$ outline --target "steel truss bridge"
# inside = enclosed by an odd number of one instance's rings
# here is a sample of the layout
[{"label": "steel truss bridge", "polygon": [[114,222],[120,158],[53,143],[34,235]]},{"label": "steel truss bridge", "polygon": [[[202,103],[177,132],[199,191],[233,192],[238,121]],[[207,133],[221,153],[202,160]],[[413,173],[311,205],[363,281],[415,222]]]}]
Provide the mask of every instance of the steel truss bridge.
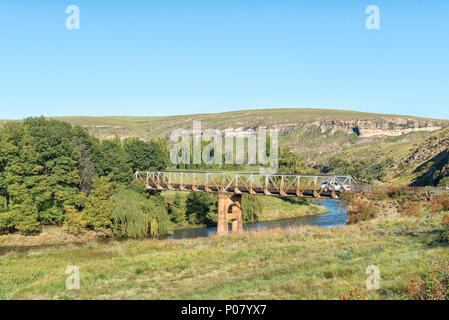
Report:
[{"label": "steel truss bridge", "polygon": [[356,192],[360,191],[360,187],[353,177],[349,175],[302,175],[280,174],[246,173],[237,173],[229,176],[224,172],[201,172],[179,171],[150,171],[148,172],[135,172],[135,178],[139,180],[145,179],[147,189],[154,190],[165,190],[199,192],[226,193],[260,195],[287,197],[338,198],[342,192]]},{"label": "steel truss bridge", "polygon": [[151,171],[147,172],[135,172],[135,180],[145,180],[147,190],[164,190],[218,193],[217,234],[228,234],[228,223],[232,220],[232,232],[243,232],[241,201],[242,194],[287,197],[329,198],[338,199],[343,192],[360,192],[361,188],[351,175],[298,175],[276,174],[244,173],[237,173],[229,176],[224,172],[201,172],[179,171]]}]

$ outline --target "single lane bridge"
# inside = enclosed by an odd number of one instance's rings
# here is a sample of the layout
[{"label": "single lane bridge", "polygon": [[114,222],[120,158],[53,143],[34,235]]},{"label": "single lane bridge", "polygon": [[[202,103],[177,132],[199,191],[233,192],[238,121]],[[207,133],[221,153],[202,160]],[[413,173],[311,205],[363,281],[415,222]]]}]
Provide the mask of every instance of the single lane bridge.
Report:
[{"label": "single lane bridge", "polygon": [[321,198],[329,198],[338,199],[343,192],[360,192],[360,187],[353,177],[349,175],[302,175],[280,174],[246,173],[237,173],[230,176],[223,172],[164,171],[150,171],[146,172],[136,172],[134,177],[138,180],[145,180],[147,190],[162,190],[218,193],[218,216],[217,233],[223,234],[228,232],[228,222],[232,219],[232,232],[238,232],[243,230],[242,222],[241,199],[242,194],[275,196],[282,197]]}]

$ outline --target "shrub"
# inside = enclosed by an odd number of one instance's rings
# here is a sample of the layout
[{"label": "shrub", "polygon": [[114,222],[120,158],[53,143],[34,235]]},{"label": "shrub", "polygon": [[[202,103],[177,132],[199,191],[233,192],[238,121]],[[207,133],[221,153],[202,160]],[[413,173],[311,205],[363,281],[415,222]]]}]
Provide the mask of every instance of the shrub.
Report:
[{"label": "shrub", "polygon": [[342,196],[343,202],[340,204],[347,207],[347,224],[354,224],[358,222],[372,219],[377,216],[377,209],[370,200],[362,198],[360,195],[354,194],[349,194],[349,193]]},{"label": "shrub", "polygon": [[431,201],[428,206],[428,208],[431,213],[438,213],[444,211],[448,211],[449,209],[449,196],[445,196],[443,197],[434,197]]},{"label": "shrub", "polygon": [[386,192],[389,198],[399,198],[405,195],[407,195],[408,192],[407,191],[406,186],[402,185],[393,185],[388,187]]},{"label": "shrub", "polygon": [[71,206],[67,206],[65,207],[64,226],[65,230],[73,234],[78,234],[82,233],[83,229],[86,225],[86,221],[85,221],[83,213],[76,210],[75,207]]},{"label": "shrub", "polygon": [[368,300],[377,299],[377,296],[374,290],[372,290],[364,289],[360,290],[356,288],[351,290],[346,295],[342,295],[340,296],[340,300]]},{"label": "shrub", "polygon": [[437,200],[440,204],[442,206],[443,210],[448,211],[449,209],[449,196],[443,196],[436,198],[439,200]]},{"label": "shrub", "polygon": [[442,234],[442,240],[448,242],[449,242],[449,215],[447,214],[443,216],[442,223],[445,229]]},{"label": "shrub", "polygon": [[408,201],[401,207],[400,211],[400,215],[407,216],[419,216],[421,213],[422,208],[421,203],[417,202],[414,202]]},{"label": "shrub", "polygon": [[437,198],[433,198],[429,204],[428,203],[428,208],[431,213],[438,213],[442,211],[443,211],[443,207],[441,203],[439,202]]},{"label": "shrub", "polygon": [[448,300],[449,286],[449,261],[437,261],[432,263],[431,268],[431,272],[427,274],[411,274],[409,278],[410,283],[407,287],[407,294],[411,299],[422,300]]}]

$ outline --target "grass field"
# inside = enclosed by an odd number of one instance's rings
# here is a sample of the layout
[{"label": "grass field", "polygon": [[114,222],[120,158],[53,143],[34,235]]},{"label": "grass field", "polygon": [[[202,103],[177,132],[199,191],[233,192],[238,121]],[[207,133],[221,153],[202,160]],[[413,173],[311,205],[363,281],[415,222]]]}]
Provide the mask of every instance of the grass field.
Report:
[{"label": "grass field", "polygon": [[[326,229],[313,227],[251,231],[238,235],[182,240],[147,240],[113,241],[106,243],[91,242],[88,237],[81,245],[56,245],[56,230],[46,241],[34,243],[52,242],[52,247],[32,249],[28,251],[3,253],[0,257],[0,299],[245,299],[333,299],[348,293],[351,289],[364,287],[367,276],[365,271],[368,266],[375,265],[380,269],[380,288],[374,297],[382,299],[404,299],[410,272],[428,272],[431,262],[449,258],[447,246],[440,242],[441,224],[441,214],[433,217],[393,217],[368,221],[353,225]],[[66,271],[68,265],[76,265],[80,268],[81,290],[65,290]],[[0,236],[0,246],[23,246],[29,244],[31,238],[19,236]]]}]

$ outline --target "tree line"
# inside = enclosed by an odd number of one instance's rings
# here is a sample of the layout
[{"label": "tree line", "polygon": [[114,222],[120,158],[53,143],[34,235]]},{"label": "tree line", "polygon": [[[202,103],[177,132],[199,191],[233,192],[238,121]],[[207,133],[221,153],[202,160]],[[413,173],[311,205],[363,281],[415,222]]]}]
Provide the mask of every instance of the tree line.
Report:
[{"label": "tree line", "polygon": [[[133,172],[140,170],[163,170],[170,166],[168,148],[164,139],[146,142],[136,138],[121,139],[117,137],[109,139],[102,139],[90,135],[86,129],[79,126],[72,127],[69,123],[57,120],[51,120],[40,117],[14,122],[9,122],[0,128],[0,233],[10,233],[18,231],[24,234],[38,233],[44,225],[53,225],[64,226],[69,232],[79,233],[85,230],[92,230],[119,237],[139,237],[164,235],[168,233],[170,224],[186,222],[191,224],[208,225],[216,223],[217,196],[205,193],[190,193],[183,204],[177,196],[173,203],[167,203],[158,192],[148,192],[143,186],[133,182]],[[287,148],[280,150],[279,167],[280,173],[316,173],[315,169],[308,167],[303,159],[295,155]],[[263,209],[257,197],[246,197],[242,200],[243,218],[245,222],[255,222]]]},{"label": "tree line", "polygon": [[168,217],[167,209],[158,195],[148,195],[145,190],[132,184],[133,171],[147,169],[162,170],[168,166],[168,158],[156,141],[145,142],[135,138],[121,140],[117,137],[105,140],[93,137],[84,128],[55,120],[41,118],[29,118],[19,122],[7,122],[0,130],[0,201],[2,209],[0,213],[0,232],[19,231],[26,234],[38,233],[42,225],[63,225],[70,231],[75,232],[86,229],[129,236],[134,236],[149,233],[154,235],[166,232]]}]

